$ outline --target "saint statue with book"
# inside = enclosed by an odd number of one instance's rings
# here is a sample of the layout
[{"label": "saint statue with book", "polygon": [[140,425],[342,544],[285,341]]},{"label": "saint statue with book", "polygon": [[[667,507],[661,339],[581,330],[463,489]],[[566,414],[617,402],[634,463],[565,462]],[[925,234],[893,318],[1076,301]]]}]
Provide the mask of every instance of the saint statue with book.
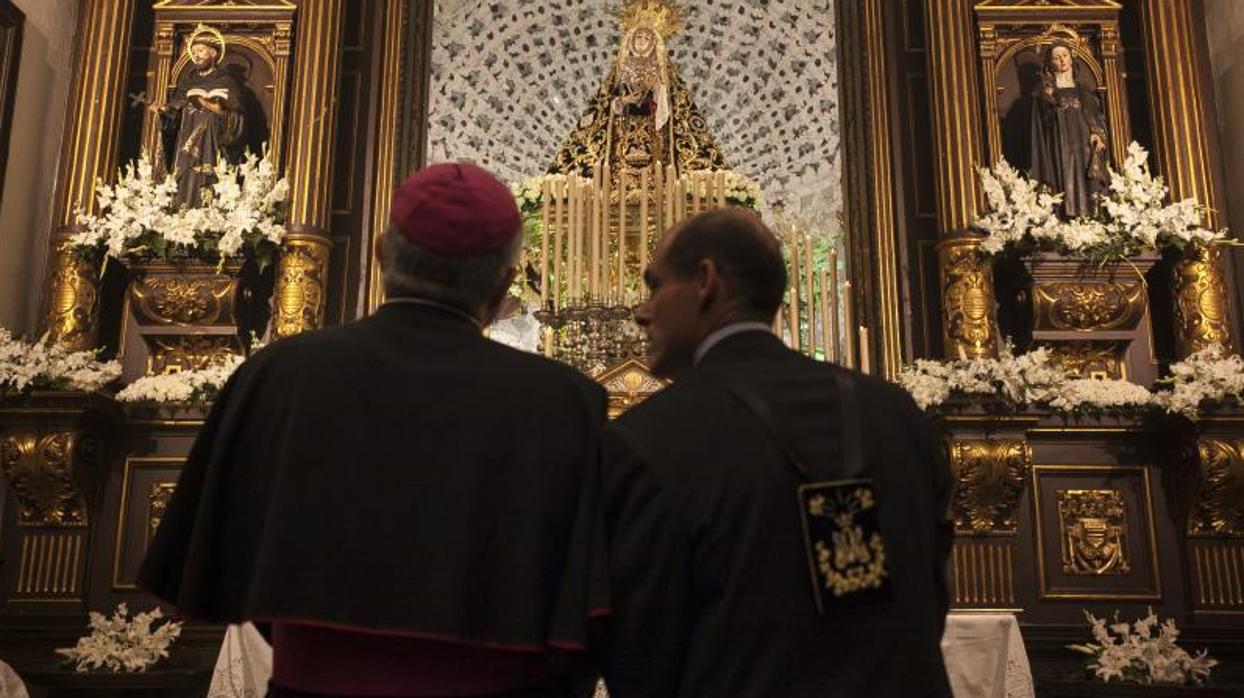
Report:
[{"label": "saint statue with book", "polygon": [[178,187],[175,203],[193,208],[202,205],[203,189],[215,183],[215,167],[220,159],[233,163],[240,162],[245,149],[247,124],[242,93],[245,88],[234,75],[222,67],[226,48],[224,39],[218,30],[200,24],[188,38],[186,51],[191,64],[181,74],[171,98],[165,102],[151,105],[150,109],[159,116],[164,169],[174,174]]}]

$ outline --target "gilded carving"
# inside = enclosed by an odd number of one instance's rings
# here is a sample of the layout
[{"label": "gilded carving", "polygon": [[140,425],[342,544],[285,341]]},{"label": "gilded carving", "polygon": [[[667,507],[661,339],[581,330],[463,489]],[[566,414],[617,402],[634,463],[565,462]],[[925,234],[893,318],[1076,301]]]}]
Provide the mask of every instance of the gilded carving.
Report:
[{"label": "gilded carving", "polygon": [[162,522],[177,483],[165,482],[152,483],[148,497],[147,536],[149,541],[152,538]]},{"label": "gilded carving", "polygon": [[1128,373],[1125,358],[1126,344],[1117,342],[1068,341],[1043,343],[1042,347],[1047,349],[1052,363],[1066,371],[1070,375],[1077,378],[1112,379],[1128,379]]},{"label": "gilded carving", "polygon": [[1173,285],[1177,352],[1184,357],[1212,344],[1231,345],[1229,325],[1230,315],[1227,292],[1221,265],[1222,247],[1218,245],[1192,245],[1173,267],[1174,281]]},{"label": "gilded carving", "polygon": [[1201,485],[1190,514],[1187,527],[1187,535],[1200,537],[1219,536],[1244,536],[1244,441],[1203,438],[1198,441]]},{"label": "gilded carving", "polygon": [[992,271],[979,251],[979,240],[972,238],[961,238],[945,241],[939,245],[943,295],[944,344],[947,356],[988,357],[996,354],[996,328]]},{"label": "gilded carving", "polygon": [[185,335],[155,336],[150,337],[146,375],[159,375],[191,370],[200,370],[219,363],[227,357],[241,352],[240,344],[237,335],[210,335],[186,334]]},{"label": "gilded carving", "polygon": [[1031,461],[1031,449],[1028,443],[1020,438],[976,441],[954,441],[951,447],[951,464],[958,481],[952,509],[957,531],[975,533],[1015,533],[1017,529],[1015,514]]},{"label": "gilded carving", "polygon": [[1057,495],[1063,574],[1095,576],[1128,574],[1131,569],[1128,557],[1126,539],[1126,505],[1122,493],[1116,490],[1103,489],[1081,490],[1057,490]]},{"label": "gilded carving", "polygon": [[78,351],[95,348],[100,315],[97,286],[99,271],[96,263],[72,252],[62,246],[54,254],[46,322],[50,341],[67,349]]},{"label": "gilded carving", "polygon": [[131,285],[130,291],[134,306],[148,323],[165,325],[178,324],[196,324],[207,325],[233,322],[237,287],[237,275],[187,272],[171,274],[143,274],[137,277]]},{"label": "gilded carving", "polygon": [[86,502],[73,481],[72,469],[74,457],[89,458],[94,456],[93,444],[78,438],[70,432],[39,433],[35,431],[7,434],[0,442],[0,467],[18,503],[18,526],[85,527],[88,523]]},{"label": "gilded carving", "polygon": [[276,337],[290,336],[322,326],[325,300],[325,282],[327,271],[329,250],[327,242],[319,239],[294,238],[287,240],[279,262],[275,293],[273,330]]},{"label": "gilded carving", "polygon": [[1129,329],[1135,327],[1144,316],[1147,305],[1146,290],[1142,280],[1111,282],[1051,282],[1034,284],[1032,294],[1036,329],[1069,330],[1080,331]]},{"label": "gilded carving", "polygon": [[665,386],[665,382],[652,376],[644,365],[634,360],[628,360],[602,373],[595,378],[608,393],[608,414],[610,418],[615,418]]}]

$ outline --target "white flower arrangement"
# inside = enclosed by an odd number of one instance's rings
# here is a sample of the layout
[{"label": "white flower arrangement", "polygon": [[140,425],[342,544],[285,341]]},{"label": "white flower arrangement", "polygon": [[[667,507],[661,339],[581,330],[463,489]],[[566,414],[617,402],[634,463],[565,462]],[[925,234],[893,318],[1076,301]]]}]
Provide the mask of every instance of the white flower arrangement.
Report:
[{"label": "white flower arrangement", "polygon": [[493,340],[519,350],[534,353],[539,350],[541,336],[544,326],[535,316],[536,307],[539,299],[534,303],[528,304],[522,311],[502,320],[497,321],[487,329],[487,336]]},{"label": "white flower arrangement", "polygon": [[1183,414],[1191,419],[1197,419],[1199,410],[1206,405],[1217,404],[1244,405],[1244,359],[1237,355],[1228,354],[1221,345],[1211,345],[1170,366],[1171,376],[1159,382],[1169,386],[1171,390],[1154,393],[1154,401],[1167,412]]},{"label": "white flower arrangement", "polygon": [[566,179],[565,175],[555,174],[541,175],[529,177],[519,182],[511,183],[510,188],[518,207],[523,214],[531,214],[539,211],[543,198],[544,185],[546,181],[562,181]]},{"label": "white flower arrangement", "polygon": [[215,167],[216,181],[205,195],[203,205],[197,208],[173,207],[177,186],[172,175],[158,181],[146,156],[123,167],[114,186],[109,186],[101,180],[96,185],[94,214],[78,210],[76,221],[83,231],[69,238],[71,248],[87,254],[101,250],[108,256],[118,260],[184,256],[222,259],[247,253],[254,256],[262,269],[271,262],[286,231],[283,224],[288,187],[287,179],[279,177],[274,163],[267,152],[261,157],[248,153],[243,161],[235,165],[221,159]]},{"label": "white flower arrangement", "polygon": [[996,254],[1009,246],[1028,245],[1101,260],[1118,259],[1142,252],[1168,247],[1182,248],[1191,243],[1209,243],[1225,239],[1225,231],[1214,232],[1201,228],[1201,208],[1193,198],[1166,204],[1169,191],[1162,179],[1151,174],[1148,164],[1148,152],[1134,141],[1128,148],[1128,155],[1120,170],[1109,169],[1107,192],[1098,197],[1099,209],[1096,217],[1062,221],[1055,214],[1063,195],[1047,192],[1043,186],[1020,173],[1003,160],[991,168],[982,168],[979,173],[988,211],[973,224],[986,234],[980,247],[986,254]]},{"label": "white flower arrangement", "polygon": [[209,404],[217,395],[234,371],[245,361],[245,357],[238,355],[229,355],[205,368],[174,373],[140,377],[117,393],[116,399],[125,402],[141,402],[167,404]]},{"label": "white flower arrangement", "polygon": [[79,638],[75,647],[57,649],[56,653],[74,663],[77,672],[105,669],[112,672],[142,672],[169,654],[167,649],[180,634],[183,623],[172,621],[165,622],[153,630],[151,625],[165,616],[159,607],[129,619],[127,605],[121,602],[110,619],[95,611],[89,614],[90,635]]},{"label": "white flower arrangement", "polygon": [[1092,628],[1094,643],[1068,645],[1069,649],[1088,655],[1091,659],[1085,667],[1105,683],[1114,679],[1148,685],[1156,684],[1203,685],[1208,679],[1212,669],[1218,663],[1203,650],[1198,655],[1191,655],[1176,644],[1179,632],[1172,618],[1161,622],[1150,607],[1147,616],[1131,624],[1119,621],[1116,611],[1112,625],[1085,610],[1085,615]]},{"label": "white flower arrangement", "polygon": [[70,352],[47,341],[46,337],[35,343],[28,343],[14,338],[6,328],[0,328],[0,395],[20,394],[35,390],[53,390],[64,389],[87,392],[98,390],[120,377],[121,367],[117,361],[100,362],[95,351]]},{"label": "white flower arrangement", "polygon": [[997,358],[962,359],[949,362],[919,360],[899,372],[898,383],[908,391],[922,410],[942,404],[953,395],[999,398],[1013,405],[1044,405],[1058,411],[1145,409],[1151,404],[1152,394],[1142,386],[1124,380],[1074,379],[1064,370],[1051,362],[1048,351],[1042,348],[1016,356],[1008,344]]},{"label": "white flower arrangement", "polygon": [[689,181],[700,183],[703,188],[697,192],[700,196],[709,196],[708,185],[718,173],[722,175],[724,182],[724,198],[726,202],[732,205],[758,210],[762,208],[764,204],[763,192],[758,182],[738,172],[730,170],[696,170],[686,174],[699,176]]}]

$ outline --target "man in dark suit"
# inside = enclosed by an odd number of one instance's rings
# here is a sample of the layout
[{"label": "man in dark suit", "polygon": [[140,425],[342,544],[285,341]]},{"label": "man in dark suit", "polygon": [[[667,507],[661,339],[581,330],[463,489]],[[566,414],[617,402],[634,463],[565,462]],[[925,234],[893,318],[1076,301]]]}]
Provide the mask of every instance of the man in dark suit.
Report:
[{"label": "man in dark suit", "polygon": [[895,385],[806,357],[786,347],[770,328],[786,287],[780,243],[755,215],[740,209],[719,209],[693,217],[664,236],[644,277],[651,293],[636,313],[650,340],[650,363],[655,374],[675,379],[673,385],[628,412],[604,430],[602,456],[606,528],[610,543],[612,608],[602,670],[613,698],[676,696],[818,696],[950,696],[939,643],[948,606],[945,569],[951,539],[946,514],[951,478],[939,447],[910,397]]},{"label": "man in dark suit", "polygon": [[391,223],[378,248],[388,300],[370,318],[276,342],[242,365],[218,397],[190,456],[140,574],[142,586],[193,619],[271,623],[274,651],[272,696],[345,695],[561,696],[570,694],[572,658],[586,648],[588,619],[601,595],[590,581],[603,578],[604,552],[592,545],[599,538],[597,441],[606,416],[604,390],[568,367],[491,342],[480,334],[507,293],[521,239],[519,213],[509,190],[484,170],[464,163],[432,166],[408,178],[395,197]]}]

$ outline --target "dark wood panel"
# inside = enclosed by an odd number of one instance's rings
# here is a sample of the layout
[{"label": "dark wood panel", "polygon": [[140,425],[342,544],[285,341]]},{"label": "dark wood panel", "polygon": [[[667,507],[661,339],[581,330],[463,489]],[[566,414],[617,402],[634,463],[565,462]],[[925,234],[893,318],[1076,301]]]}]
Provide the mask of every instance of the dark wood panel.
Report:
[{"label": "dark wood panel", "polygon": [[0,196],[3,193],[16,91],[25,18],[23,13],[9,0],[0,0]]}]

